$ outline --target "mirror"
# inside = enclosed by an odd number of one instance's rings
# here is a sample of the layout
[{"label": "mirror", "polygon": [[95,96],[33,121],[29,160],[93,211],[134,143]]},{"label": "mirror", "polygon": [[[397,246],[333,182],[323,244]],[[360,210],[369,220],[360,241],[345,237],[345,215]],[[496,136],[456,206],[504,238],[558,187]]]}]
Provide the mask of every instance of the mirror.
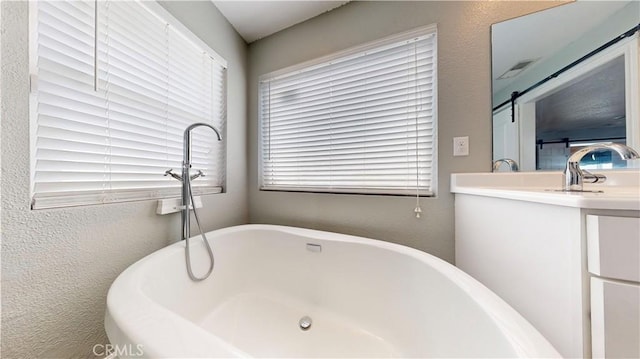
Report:
[{"label": "mirror", "polygon": [[[511,158],[517,161],[522,171],[543,170],[562,170],[570,154],[587,145],[600,142],[617,142],[626,144],[640,151],[640,97],[638,29],[640,25],[640,1],[577,1],[492,25],[492,97],[493,119],[493,159]],[[628,164],[607,153],[596,153],[581,164],[586,168],[622,168]]]}]

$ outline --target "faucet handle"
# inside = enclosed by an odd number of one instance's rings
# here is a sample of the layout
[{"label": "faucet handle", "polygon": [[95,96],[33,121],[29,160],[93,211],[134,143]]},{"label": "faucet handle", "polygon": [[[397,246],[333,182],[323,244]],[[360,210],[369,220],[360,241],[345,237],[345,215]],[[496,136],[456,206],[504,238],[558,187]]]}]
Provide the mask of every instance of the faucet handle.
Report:
[{"label": "faucet handle", "polygon": [[179,175],[173,172],[173,169],[167,169],[169,170],[165,171],[164,176],[165,176],[169,175],[175,179],[176,179],[182,182],[182,177]]},{"label": "faucet handle", "polygon": [[594,183],[603,183],[605,182],[607,178],[605,175],[599,174],[594,174],[586,170],[582,169],[583,175],[583,182]]},{"label": "faucet handle", "polygon": [[190,180],[193,180],[199,177],[205,177],[205,174],[200,170],[198,170],[196,174],[190,176]]}]

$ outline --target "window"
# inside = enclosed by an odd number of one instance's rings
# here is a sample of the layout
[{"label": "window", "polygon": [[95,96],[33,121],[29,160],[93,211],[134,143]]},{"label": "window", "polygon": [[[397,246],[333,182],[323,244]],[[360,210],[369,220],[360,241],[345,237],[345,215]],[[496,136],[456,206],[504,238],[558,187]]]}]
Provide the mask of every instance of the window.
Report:
[{"label": "window", "polygon": [[436,151],[436,27],[431,26],[315,61],[261,76],[260,88],[261,190],[267,190],[414,195],[434,195]]},{"label": "window", "polygon": [[[183,26],[155,2],[117,1],[39,1],[31,3],[31,55],[32,181],[32,205],[33,209],[157,198],[179,195],[180,182],[163,175],[168,168],[180,169],[182,161],[182,137],[184,128],[195,122],[206,122],[216,127],[224,134],[226,118],[226,62]],[[216,141],[214,133],[195,131],[193,137],[193,168],[202,170],[207,176],[194,182],[194,193],[213,193],[222,191],[225,180],[225,150],[223,142]]]}]

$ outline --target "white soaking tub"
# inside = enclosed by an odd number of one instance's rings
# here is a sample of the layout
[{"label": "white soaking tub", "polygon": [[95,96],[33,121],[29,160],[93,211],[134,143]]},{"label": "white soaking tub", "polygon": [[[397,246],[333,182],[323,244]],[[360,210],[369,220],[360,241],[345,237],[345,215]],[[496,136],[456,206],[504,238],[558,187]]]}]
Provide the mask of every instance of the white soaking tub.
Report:
[{"label": "white soaking tub", "polygon": [[[403,246],[365,238],[298,228],[268,225],[245,225],[213,231],[207,234],[215,255],[215,267],[211,277],[201,282],[190,281],[185,268],[184,242],[175,243],[148,256],[129,267],[113,282],[108,295],[105,328],[113,347],[120,356],[188,358],[201,357],[411,357],[559,357],[557,351],[520,315],[484,286],[452,265],[426,253]],[[191,241],[195,275],[206,273],[208,258],[200,239]],[[307,331],[301,328],[300,319],[308,316],[312,322]]]}]

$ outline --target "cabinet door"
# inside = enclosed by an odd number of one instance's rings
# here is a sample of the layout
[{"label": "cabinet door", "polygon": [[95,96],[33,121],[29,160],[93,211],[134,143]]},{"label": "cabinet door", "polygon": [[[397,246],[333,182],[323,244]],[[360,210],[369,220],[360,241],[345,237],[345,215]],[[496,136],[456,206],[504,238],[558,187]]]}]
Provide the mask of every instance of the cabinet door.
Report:
[{"label": "cabinet door", "polygon": [[592,277],[591,286],[592,354],[594,358],[640,358],[640,285],[613,281]]},{"label": "cabinet door", "polygon": [[587,215],[586,219],[587,233],[588,265],[588,271],[598,276],[634,282],[640,282],[640,238],[638,234],[640,230],[640,218]]}]

